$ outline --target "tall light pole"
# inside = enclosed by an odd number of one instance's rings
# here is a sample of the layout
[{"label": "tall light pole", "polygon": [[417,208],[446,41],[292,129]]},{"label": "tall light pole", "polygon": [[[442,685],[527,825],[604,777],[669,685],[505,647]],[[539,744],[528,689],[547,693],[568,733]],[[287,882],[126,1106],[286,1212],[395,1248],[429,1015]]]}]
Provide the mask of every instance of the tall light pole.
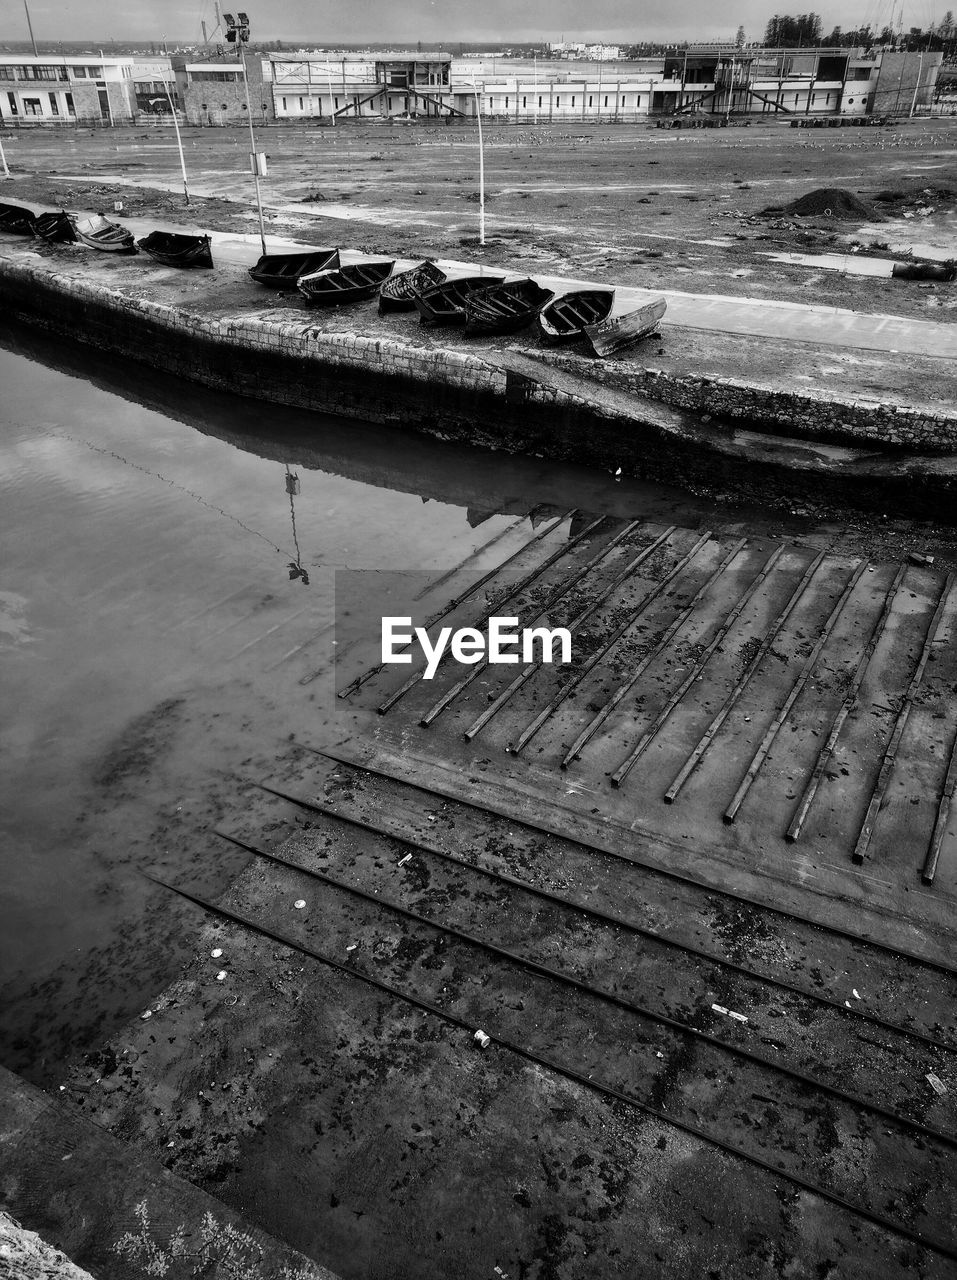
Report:
[{"label": "tall light pole", "polygon": [[2,165],[3,176],[6,178],[12,178],[7,164],[2,142],[2,138],[0,138],[0,165]]},{"label": "tall light pole", "polygon": [[34,56],[38,56],[38,50],[32,26],[32,23],[28,6],[27,0],[24,0],[24,6],[26,14],[29,32]]},{"label": "tall light pole", "polygon": [[177,142],[181,167],[186,205],[190,205],[186,167],[181,137],[176,112],[176,108],[170,90],[169,82],[164,80],[164,87],[169,104]]},{"label": "tall light pole", "polygon": [[266,256],[266,248],[260,180],[261,159],[256,150],[247,72],[245,60],[245,46],[249,39],[250,29],[250,22],[247,14],[240,12],[236,21],[230,13],[223,13],[223,20],[227,27],[226,38],[228,42],[238,44],[244,84],[248,124],[251,144],[250,162],[254,178],[262,249],[262,255]]},{"label": "tall light pole", "polygon": [[479,199],[480,225],[479,242],[480,246],[485,246],[485,192],[484,169],[484,149],[482,127],[482,116],[481,97],[473,76],[472,84],[476,102],[478,131],[479,155]]}]

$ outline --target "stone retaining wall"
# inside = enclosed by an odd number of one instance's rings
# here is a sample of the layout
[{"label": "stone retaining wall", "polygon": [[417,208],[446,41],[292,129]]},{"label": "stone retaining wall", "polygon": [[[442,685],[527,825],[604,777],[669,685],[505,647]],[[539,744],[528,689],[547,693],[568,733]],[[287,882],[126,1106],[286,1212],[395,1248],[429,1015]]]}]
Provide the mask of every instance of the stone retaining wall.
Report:
[{"label": "stone retaining wall", "polygon": [[783,391],[733,379],[674,374],[651,368],[629,368],[619,363],[604,365],[578,357],[544,350],[535,354],[542,362],[568,368],[571,360],[591,379],[600,384],[626,388],[674,407],[705,413],[765,432],[834,443],[900,448],[910,452],[948,454],[957,452],[957,412],[930,413],[914,408],[808,389],[799,392]]},{"label": "stone retaining wall", "polygon": [[720,379],[679,377],[617,361],[605,363],[562,352],[489,350],[480,355],[418,342],[324,328],[306,314],[302,321],[277,321],[269,311],[238,315],[204,315],[65,273],[47,260],[0,259],[0,296],[6,316],[216,389],[266,401],[402,427],[444,439],[573,462],[671,483],[760,494],[763,500],[807,496],[885,506],[889,487],[899,489],[902,503],[924,504],[928,491],[951,502],[951,479],[910,462],[906,475],[895,467],[847,466],[819,455],[802,459],[794,446],[768,447],[736,438],[735,425],[799,436],[899,447],[922,453],[951,453],[957,443],[957,419],[782,393]]}]

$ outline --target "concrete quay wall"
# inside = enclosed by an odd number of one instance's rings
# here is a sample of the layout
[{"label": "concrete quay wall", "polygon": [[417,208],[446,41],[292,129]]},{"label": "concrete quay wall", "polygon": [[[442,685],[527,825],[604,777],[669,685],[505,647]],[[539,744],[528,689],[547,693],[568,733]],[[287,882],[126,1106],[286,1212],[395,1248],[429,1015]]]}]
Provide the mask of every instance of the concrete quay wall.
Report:
[{"label": "concrete quay wall", "polygon": [[276,319],[274,312],[203,314],[66,272],[44,259],[0,258],[0,297],[6,316],[208,386],[261,400],[397,426],[475,445],[581,463],[672,483],[754,489],[771,498],[810,495],[851,498],[865,506],[886,500],[888,484],[900,488],[902,502],[951,496],[957,477],[910,457],[906,466],[848,467],[788,446],[755,449],[754,441],[735,439],[735,425],[800,437],[898,447],[922,454],[953,454],[957,445],[957,418],[935,417],[877,406],[851,406],[717,380],[669,375],[617,362],[607,364],[562,352],[483,349],[482,354],[324,327],[330,314],[317,311],[294,321]]},{"label": "concrete quay wall", "polygon": [[769,433],[837,444],[891,448],[926,454],[952,454],[957,452],[957,412],[930,413],[911,407],[810,389],[784,391],[737,379],[672,373],[648,367],[630,368],[620,363],[609,365],[547,351],[537,353],[537,360],[567,368],[571,359],[596,383],[630,390],[671,406],[707,414]]}]

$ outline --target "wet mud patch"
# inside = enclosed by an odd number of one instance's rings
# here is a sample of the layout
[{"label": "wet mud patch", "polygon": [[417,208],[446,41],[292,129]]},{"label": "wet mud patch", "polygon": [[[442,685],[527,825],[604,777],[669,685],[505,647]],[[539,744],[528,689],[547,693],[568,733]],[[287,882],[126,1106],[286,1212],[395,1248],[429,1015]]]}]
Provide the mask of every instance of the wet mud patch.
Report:
[{"label": "wet mud patch", "polygon": [[122,791],[137,779],[142,779],[150,774],[158,758],[170,751],[181,717],[181,710],[185,700],[181,698],[167,698],[147,713],[134,718],[104,754],[94,768],[92,781],[95,786],[105,791]]}]

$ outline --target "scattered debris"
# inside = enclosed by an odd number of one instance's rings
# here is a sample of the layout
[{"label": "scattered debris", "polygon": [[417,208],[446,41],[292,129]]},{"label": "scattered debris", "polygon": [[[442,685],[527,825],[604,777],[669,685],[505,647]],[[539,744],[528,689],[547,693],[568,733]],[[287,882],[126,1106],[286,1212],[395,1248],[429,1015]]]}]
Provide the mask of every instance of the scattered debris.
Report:
[{"label": "scattered debris", "polygon": [[938,1095],[942,1096],[947,1093],[947,1088],[935,1073],[927,1073],[926,1078],[931,1086]]},{"label": "scattered debris", "polygon": [[398,867],[402,867],[411,860],[412,854],[408,852],[397,864]]},{"label": "scattered debris", "polygon": [[297,899],[294,904],[294,908],[298,910],[304,909],[306,905],[306,901],[302,899]]},{"label": "scattered debris", "polygon": [[149,1020],[152,1016],[152,1010],[147,1009],[140,1016],[141,1020]]},{"label": "scattered debris", "polygon": [[220,958],[223,954],[223,949],[218,947],[213,949],[210,953],[211,958]]},{"label": "scattered debris", "polygon": [[747,1023],[749,1019],[747,1016],[719,1005],[713,1003],[711,1007],[713,1011],[743,1023]]},{"label": "scattered debris", "polygon": [[923,554],[915,552],[908,553],[908,561],[914,565],[929,566],[933,565],[935,557],[931,555]]},{"label": "scattered debris", "polygon": [[220,970],[216,975],[216,981],[224,981],[228,975],[226,970]]},{"label": "scattered debris", "polygon": [[480,1048],[487,1049],[491,1043],[491,1039],[485,1032],[480,1029],[475,1031],[473,1038]]}]

